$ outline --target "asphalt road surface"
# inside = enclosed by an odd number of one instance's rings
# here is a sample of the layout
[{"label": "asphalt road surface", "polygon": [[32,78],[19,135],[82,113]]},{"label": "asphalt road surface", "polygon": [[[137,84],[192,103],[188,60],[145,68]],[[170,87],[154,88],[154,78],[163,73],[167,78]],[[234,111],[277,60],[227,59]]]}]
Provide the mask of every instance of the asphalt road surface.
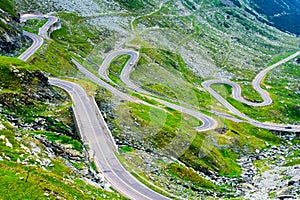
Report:
[{"label": "asphalt road surface", "polygon": [[32,39],[33,42],[31,46],[17,58],[21,59],[19,60],[27,61],[29,57],[30,57],[42,46],[43,42],[43,38],[34,34],[30,33],[26,31],[23,31],[23,34],[28,37]]},{"label": "asphalt road surface", "polygon": [[33,44],[23,53],[18,57],[20,60],[27,61],[29,57],[30,57],[42,46],[44,41],[43,39],[49,39],[49,31],[50,27],[58,21],[58,18],[57,18],[53,16],[43,15],[25,14],[20,17],[21,22],[24,22],[29,19],[35,19],[33,18],[42,19],[48,19],[48,20],[39,30],[39,35],[34,34],[26,31],[23,31],[23,34],[33,40]]},{"label": "asphalt road surface", "polygon": [[[104,121],[100,117],[101,114],[94,100],[89,98],[84,90],[78,85],[74,83],[53,78],[49,78],[49,83],[53,85],[65,89],[70,95],[74,104],[73,108],[76,121],[81,137],[84,141],[88,142],[89,145],[94,154],[94,159],[97,166],[103,173],[106,178],[112,186],[115,189],[125,196],[131,199],[139,200],[143,199],[164,200],[168,199],[168,198],[155,192],[142,184],[127,171],[126,171],[117,158],[115,154],[115,147],[111,142],[110,133]],[[43,43],[42,37],[32,34],[27,35],[33,40],[35,45],[33,45],[24,53],[20,57],[25,61],[34,53],[36,52]],[[106,87],[127,100],[132,100],[128,95],[120,93],[107,83],[101,81],[101,85]],[[87,73],[89,78],[99,83],[100,79],[92,74]],[[134,102],[137,99],[133,99]]]},{"label": "asphalt road surface", "polygon": [[107,135],[108,135],[106,127],[101,124],[97,115],[101,114],[95,108],[94,101],[88,97],[83,88],[77,84],[59,79],[50,78],[49,80],[50,84],[57,86],[67,91],[70,95],[73,101],[73,108],[76,120],[81,136],[89,145],[94,154],[94,159],[98,166],[112,186],[123,195],[132,199],[140,200],[143,199],[163,200],[167,198],[151,190],[142,184],[136,179],[126,170],[124,168],[117,158]]}]

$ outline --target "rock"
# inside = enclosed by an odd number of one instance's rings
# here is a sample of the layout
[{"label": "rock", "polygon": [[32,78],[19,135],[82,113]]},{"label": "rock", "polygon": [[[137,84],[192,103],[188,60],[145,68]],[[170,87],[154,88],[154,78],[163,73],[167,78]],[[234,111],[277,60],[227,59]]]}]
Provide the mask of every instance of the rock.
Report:
[{"label": "rock", "polygon": [[46,167],[50,165],[51,161],[51,160],[44,158],[42,158],[42,160],[41,165]]},{"label": "rock", "polygon": [[13,148],[13,145],[9,142],[7,138],[6,137],[6,141],[5,145],[10,148]]},{"label": "rock", "polygon": [[101,173],[98,173],[97,176],[102,183],[105,179],[105,176]]},{"label": "rock", "polygon": [[11,160],[10,157],[5,156],[4,158],[9,161]]},{"label": "rock", "polygon": [[50,194],[46,192],[45,191],[44,196],[49,197],[50,195]]},{"label": "rock", "polygon": [[294,179],[289,180],[288,185],[289,186],[293,186],[291,185],[298,186],[299,188],[300,184],[300,179],[292,178]]},{"label": "rock", "polygon": [[[0,21],[5,25],[1,25],[1,29],[0,46],[1,54],[4,55],[10,55],[15,50],[21,47],[22,43],[22,40],[24,40],[24,37],[22,33],[22,28],[19,22],[20,20],[18,16],[15,12],[9,13],[3,10],[1,10],[0,15]],[[10,6],[12,5],[7,5]]]},{"label": "rock", "polygon": [[112,186],[108,183],[105,183],[104,186],[104,190],[111,191],[110,187]]},{"label": "rock", "polygon": [[0,121],[0,130],[6,129],[5,128],[5,127]]},{"label": "rock", "polygon": [[134,121],[133,124],[138,127],[141,125],[137,122],[135,121]]},{"label": "rock", "polygon": [[32,152],[36,153],[38,153],[36,154],[41,153],[41,149],[38,147],[34,147],[36,148],[32,148]]},{"label": "rock", "polygon": [[278,159],[282,161],[285,161],[285,158],[282,156],[281,155]]},{"label": "rock", "polygon": [[291,188],[289,185],[288,187],[284,187],[279,190],[276,192],[276,196],[280,196],[291,195]]}]

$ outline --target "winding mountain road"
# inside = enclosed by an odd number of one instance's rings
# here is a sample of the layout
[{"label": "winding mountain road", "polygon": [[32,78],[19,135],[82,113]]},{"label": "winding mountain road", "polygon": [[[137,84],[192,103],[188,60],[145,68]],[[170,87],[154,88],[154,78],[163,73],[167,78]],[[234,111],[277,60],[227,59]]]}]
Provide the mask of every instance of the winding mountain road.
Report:
[{"label": "winding mountain road", "polygon": [[[252,106],[266,106],[272,104],[272,100],[267,92],[261,88],[260,84],[267,73],[276,67],[290,60],[295,58],[300,55],[300,50],[292,55],[280,61],[261,71],[255,78],[252,83],[254,89],[262,96],[263,102],[259,103],[252,102],[248,101],[242,97],[241,92],[241,88],[238,84],[233,82],[229,80],[209,80],[202,83],[202,86],[215,98],[234,114],[244,119],[249,123],[257,127],[264,128],[264,129],[280,131],[293,132],[300,132],[300,126],[296,125],[274,124],[275,123],[262,122],[252,119],[242,113],[228,102],[220,95],[211,88],[211,84],[227,84],[233,87],[232,97],[245,104]],[[129,88],[138,92],[146,94],[152,94],[144,90],[139,86],[134,83],[130,80],[130,74],[133,70],[134,65],[127,63],[124,67],[121,73],[120,78]],[[204,129],[198,128],[199,131],[204,130],[210,130],[216,128],[216,123],[212,122],[212,118],[201,113],[201,117],[197,111],[197,118],[200,118],[203,123]],[[192,110],[179,106],[174,107],[175,104],[170,103],[153,97],[149,97],[167,106],[185,113],[195,116],[196,111]],[[104,63],[100,68],[102,73],[107,72],[107,68],[108,68],[110,64]],[[128,55],[135,53],[133,51]]]},{"label": "winding mountain road", "polygon": [[34,34],[26,31],[23,31],[23,35],[24,35],[32,39],[33,41],[32,45],[24,52],[18,57],[21,60],[26,61],[43,45],[44,41],[44,39],[49,39],[49,28],[58,21],[58,18],[54,16],[43,15],[25,14],[20,17],[21,22],[24,22],[29,19],[48,19],[48,20],[39,30],[39,35]]},{"label": "winding mountain road", "polygon": [[[114,188],[122,194],[127,197],[138,200],[143,199],[163,200],[168,198],[161,195],[143,185],[128,172],[124,168],[118,160],[115,154],[115,148],[109,131],[103,119],[101,121],[101,114],[94,100],[88,97],[86,93],[80,85],[71,82],[53,78],[49,78],[50,84],[60,87],[69,93],[73,101],[73,108],[76,121],[81,136],[83,140],[89,143],[90,147],[94,154],[97,167],[101,170],[107,179]],[[221,83],[228,84],[233,87],[233,96],[238,100],[248,105],[257,106],[263,106],[270,105],[272,101],[268,93],[259,86],[267,72],[283,63],[288,61],[300,55],[300,51],[291,56],[267,68],[258,74],[252,83],[255,90],[260,93],[264,101],[260,103],[247,102],[241,95],[241,89],[239,85],[228,80],[226,81],[214,80],[202,82],[203,87],[233,113],[255,126],[267,129],[295,132],[300,132],[300,126],[291,126],[287,129],[286,125],[282,125],[266,123],[262,123],[252,119],[243,114],[230,104],[226,100],[210,87],[212,84]],[[100,75],[107,81],[111,81],[106,73],[110,63],[117,55],[126,54],[132,56],[126,64],[121,74],[121,79],[129,88],[147,95],[150,93],[141,89],[130,80],[130,73],[132,72],[134,64],[137,62],[139,56],[138,52],[127,50],[121,50],[110,54],[104,61],[99,70]],[[205,131],[213,129],[217,127],[217,122],[212,118],[192,109],[187,108],[150,96],[149,97],[166,106],[188,114],[195,117],[204,123],[196,129],[199,131]],[[55,17],[47,16],[48,21],[39,31],[40,36],[26,32],[23,33],[32,39],[33,43],[19,58],[25,61],[40,48],[43,43],[43,38],[49,38],[48,30],[57,20]],[[87,70],[79,63],[74,59],[72,60],[78,70],[84,74],[91,80],[112,92],[114,94],[122,99],[137,103],[146,103],[142,101],[118,90],[114,87],[99,78]],[[22,18],[24,20],[36,17],[29,15]],[[38,15],[36,18],[45,18],[45,16]]]},{"label": "winding mountain road", "polygon": [[[209,80],[202,83],[202,86],[212,94],[210,89],[209,91],[208,88],[213,84],[226,84],[232,86],[232,97],[238,101],[247,105],[252,106],[267,106],[272,104],[272,100],[268,92],[261,88],[260,84],[261,84],[266,74],[276,67],[293,59],[300,55],[300,51],[297,52],[282,60],[266,68],[258,73],[252,82],[253,89],[257,91],[260,95],[262,97],[263,101],[258,103],[256,102],[252,102],[247,100],[242,97],[241,92],[242,91],[240,85],[229,80]],[[215,95],[212,96],[216,97]]]},{"label": "winding mountain road", "polygon": [[127,64],[132,65],[134,65],[137,61],[139,57],[139,53],[135,51],[129,50],[118,50],[120,51],[115,51],[108,55],[105,59],[102,64],[102,67],[99,67],[98,73],[106,80],[109,81],[111,81],[107,74],[107,70],[110,64],[113,60],[115,58],[120,55],[130,55],[130,58]]},{"label": "winding mountain road", "polygon": [[20,20],[21,22],[25,22],[30,19],[47,19],[47,21],[40,29],[39,27],[39,31],[38,35],[43,38],[46,39],[50,39],[49,36],[49,31],[50,27],[54,25],[57,21],[58,23],[58,18],[54,16],[50,15],[45,15],[27,14],[23,14],[22,16],[21,14]]},{"label": "winding mountain road", "polygon": [[[181,106],[149,95],[151,95],[151,94],[133,83],[130,79],[129,77],[134,65],[137,61],[139,53],[131,50],[124,50],[120,51],[112,52],[102,64],[99,68],[99,74],[106,80],[112,83],[114,82],[109,78],[107,74],[107,70],[110,65],[111,61],[117,56],[126,54],[131,56],[131,58],[125,65],[121,73],[120,77],[123,82],[130,88],[137,92],[146,94],[148,98],[150,98],[168,107],[176,110],[180,112],[185,113],[192,116],[196,118],[202,122],[202,125],[194,128],[198,131],[206,131],[211,130],[217,127],[218,124],[216,120],[209,116],[203,114],[195,110]],[[81,71],[80,69],[85,68],[81,66],[79,70],[87,76],[86,72]]]},{"label": "winding mountain road", "polygon": [[[168,198],[150,189],[141,183],[126,170],[119,161],[115,153],[117,149],[115,144],[112,140],[111,134],[105,122],[102,117],[97,105],[94,99],[87,96],[87,94],[82,87],[75,83],[54,78],[49,78],[49,82],[50,84],[64,89],[71,97],[73,101],[73,109],[79,133],[82,139],[89,144],[90,149],[93,151],[94,156],[94,160],[98,169],[102,172],[113,188],[125,196],[131,199],[138,200],[144,199],[147,200],[167,200]],[[73,61],[79,70],[85,74],[88,78],[109,90],[121,98],[138,103],[141,101],[117,90],[91,73],[74,60]],[[34,34],[27,34],[33,41],[38,40],[35,46],[30,47],[30,53],[23,53],[20,59],[26,61],[30,55],[36,52],[43,43],[43,40],[39,40],[41,37]],[[52,23],[47,23],[48,30]],[[43,36],[48,35],[46,32]],[[44,30],[47,31],[47,26]]]}]

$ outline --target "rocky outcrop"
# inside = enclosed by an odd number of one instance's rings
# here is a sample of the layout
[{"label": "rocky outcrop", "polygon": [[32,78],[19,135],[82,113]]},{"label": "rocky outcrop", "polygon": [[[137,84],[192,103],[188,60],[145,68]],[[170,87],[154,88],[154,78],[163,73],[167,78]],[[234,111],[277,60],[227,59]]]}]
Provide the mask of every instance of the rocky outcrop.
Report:
[{"label": "rocky outcrop", "polygon": [[20,19],[18,15],[14,12],[13,7],[12,7],[10,2],[3,0],[5,1],[1,1],[0,10],[0,55],[12,55],[15,51],[21,47],[24,37],[22,33],[22,29],[20,23]]}]

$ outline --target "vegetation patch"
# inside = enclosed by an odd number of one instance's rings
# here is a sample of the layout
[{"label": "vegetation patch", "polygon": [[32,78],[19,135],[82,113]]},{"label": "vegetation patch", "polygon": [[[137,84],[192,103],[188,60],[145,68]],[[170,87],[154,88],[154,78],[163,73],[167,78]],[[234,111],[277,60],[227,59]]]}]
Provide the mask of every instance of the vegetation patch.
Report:
[{"label": "vegetation patch", "polygon": [[291,166],[300,165],[300,159],[297,159],[293,160],[283,165],[286,166]]},{"label": "vegetation patch", "polygon": [[59,198],[72,199],[76,198],[81,199],[92,199],[96,198],[103,199],[125,199],[114,193],[107,192],[105,191],[87,184],[79,178],[71,179],[72,173],[69,168],[65,167],[60,161],[56,162],[54,167],[47,170],[31,166],[28,166],[13,162],[1,161],[0,164],[0,182],[2,186],[0,190],[3,199],[46,199],[51,198],[55,199]]},{"label": "vegetation patch", "polygon": [[129,61],[130,57],[129,55],[121,55],[116,57],[115,57],[111,63],[108,69],[108,75],[110,79],[120,86],[122,86],[125,84],[121,81],[120,80],[120,76],[123,69],[127,62]]},{"label": "vegetation patch", "polygon": [[44,135],[46,136],[48,141],[57,142],[61,143],[62,144],[68,144],[72,145],[72,148],[80,152],[81,154],[83,150],[81,142],[78,141],[69,136],[58,134],[60,133],[48,132],[35,132],[32,134]]},{"label": "vegetation patch", "polygon": [[203,188],[212,190],[217,188],[217,186],[208,180],[202,177],[198,174],[192,169],[189,169],[185,167],[175,163],[173,163],[167,166],[168,173],[172,175],[175,178],[179,178],[184,180],[188,182],[192,182],[193,186],[197,188]]},{"label": "vegetation patch", "polygon": [[25,24],[25,26],[23,26],[23,30],[36,34],[40,33],[39,32],[39,28],[40,28],[49,20],[45,19],[28,19]]}]

